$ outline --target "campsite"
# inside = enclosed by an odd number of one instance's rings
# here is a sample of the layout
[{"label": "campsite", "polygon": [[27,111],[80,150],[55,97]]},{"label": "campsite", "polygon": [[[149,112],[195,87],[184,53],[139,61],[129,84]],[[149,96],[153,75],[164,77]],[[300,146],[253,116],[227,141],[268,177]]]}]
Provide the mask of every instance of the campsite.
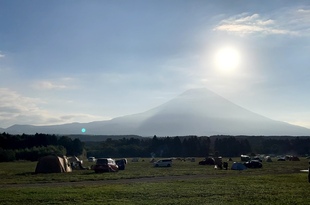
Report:
[{"label": "campsite", "polygon": [[[163,167],[155,168],[148,158],[139,158],[135,163],[129,158],[125,170],[117,172],[96,173],[92,170],[71,170],[73,172],[34,174],[38,162],[21,161],[0,163],[0,190],[0,204],[117,204],[309,204],[307,197],[310,193],[307,174],[299,171],[308,168],[308,160],[304,157],[297,161],[280,161],[274,160],[270,162],[262,161],[263,167],[259,169],[231,170],[233,161],[229,161],[229,170],[216,170],[210,165],[197,165],[204,158],[198,158],[194,161],[174,159],[172,167]],[[82,166],[89,167],[95,163],[84,158]],[[240,162],[241,158],[234,158],[231,160]],[[227,161],[228,157],[222,160]]]}]

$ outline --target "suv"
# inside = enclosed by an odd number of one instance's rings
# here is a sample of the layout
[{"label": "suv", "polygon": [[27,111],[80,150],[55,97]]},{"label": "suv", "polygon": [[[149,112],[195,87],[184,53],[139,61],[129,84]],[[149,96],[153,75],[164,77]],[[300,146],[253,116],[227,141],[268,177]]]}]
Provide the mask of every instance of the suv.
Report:
[{"label": "suv", "polygon": [[100,158],[96,160],[96,164],[91,168],[97,173],[104,172],[117,172],[119,170],[118,166],[113,159],[109,158]]},{"label": "suv", "polygon": [[172,163],[172,159],[163,159],[159,160],[156,162],[154,164],[155,167],[171,167]]}]

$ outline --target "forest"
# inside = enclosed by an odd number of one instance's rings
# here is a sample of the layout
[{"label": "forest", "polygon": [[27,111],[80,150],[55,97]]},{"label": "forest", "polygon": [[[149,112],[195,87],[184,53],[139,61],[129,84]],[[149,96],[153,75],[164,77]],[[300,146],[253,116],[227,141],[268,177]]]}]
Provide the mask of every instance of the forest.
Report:
[{"label": "forest", "polygon": [[86,143],[87,155],[97,157],[162,157],[178,157],[199,156],[204,157],[209,155],[210,149],[210,138],[208,137],[187,136],[183,137],[157,137],[156,135],[152,138],[124,138],[116,140],[109,138],[102,142],[98,142]]},{"label": "forest", "polygon": [[75,156],[83,155],[86,157],[92,156],[97,158],[100,157],[111,157],[115,158],[120,157],[205,157],[216,154],[225,157],[236,157],[242,154],[256,155],[257,154],[280,155],[288,155],[308,156],[310,153],[310,137],[271,136],[231,136],[227,135],[207,136],[186,136],[164,137],[157,137],[155,134],[153,137],[117,136],[108,136],[105,140],[99,141],[82,141],[78,138],[74,138],[71,136],[60,136],[44,134],[26,135],[11,135],[3,132],[0,136],[0,161],[6,161],[25,160],[36,161],[41,157],[49,154]]},{"label": "forest", "polygon": [[60,137],[55,135],[42,134],[28,135],[24,134],[20,135],[11,135],[3,132],[0,136],[0,161],[7,161],[24,160],[35,161],[42,157],[50,154],[61,155],[75,155],[77,156],[82,154],[84,150],[84,144],[77,138],[73,140],[69,137],[65,136]]}]

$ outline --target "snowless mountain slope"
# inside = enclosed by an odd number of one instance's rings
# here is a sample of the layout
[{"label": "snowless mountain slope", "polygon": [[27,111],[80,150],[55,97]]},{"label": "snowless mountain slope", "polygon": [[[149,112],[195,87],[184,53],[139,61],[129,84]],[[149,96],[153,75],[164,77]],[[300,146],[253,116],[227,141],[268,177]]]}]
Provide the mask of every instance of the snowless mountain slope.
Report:
[{"label": "snowless mountain slope", "polygon": [[303,136],[310,136],[310,130],[305,128],[278,121],[273,120],[245,109],[212,92],[205,88],[201,89],[192,89],[187,91],[173,99],[157,107],[142,113],[115,118],[108,121],[104,121],[85,123],[77,123],[49,126],[41,126],[15,125],[4,130],[9,133],[26,133],[31,134],[36,133],[65,134],[79,134],[82,127],[87,129],[87,134],[102,135],[121,135],[132,134],[144,136],[163,136],[190,135],[207,136],[219,134],[236,135],[280,135]]}]

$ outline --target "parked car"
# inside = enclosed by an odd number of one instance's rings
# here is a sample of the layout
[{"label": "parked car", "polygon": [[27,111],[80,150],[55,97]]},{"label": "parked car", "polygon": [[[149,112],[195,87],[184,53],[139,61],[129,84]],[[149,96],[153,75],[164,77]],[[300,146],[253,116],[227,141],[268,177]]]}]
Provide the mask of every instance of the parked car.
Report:
[{"label": "parked car", "polygon": [[118,166],[119,170],[125,170],[125,168],[126,160],[124,159],[118,159],[120,160],[115,160],[115,162]]},{"label": "parked car", "polygon": [[163,159],[159,160],[156,162],[154,164],[155,167],[171,167],[172,165],[172,159]]},{"label": "parked car", "polygon": [[91,162],[95,162],[96,160],[96,158],[94,157],[88,157],[88,161]]},{"label": "parked car", "polygon": [[262,158],[261,160],[259,157],[255,157],[251,159],[254,160],[262,162]]},{"label": "parked car", "polygon": [[262,163],[260,161],[256,160],[251,160],[249,161],[244,163],[244,165],[248,168],[262,168]]},{"label": "parked car", "polygon": [[118,166],[113,159],[109,158],[100,158],[96,160],[96,164],[91,168],[97,173],[106,172],[117,172],[119,170]]},{"label": "parked car", "polygon": [[246,162],[252,159],[248,156],[246,155],[241,155],[241,160],[242,162]]}]

